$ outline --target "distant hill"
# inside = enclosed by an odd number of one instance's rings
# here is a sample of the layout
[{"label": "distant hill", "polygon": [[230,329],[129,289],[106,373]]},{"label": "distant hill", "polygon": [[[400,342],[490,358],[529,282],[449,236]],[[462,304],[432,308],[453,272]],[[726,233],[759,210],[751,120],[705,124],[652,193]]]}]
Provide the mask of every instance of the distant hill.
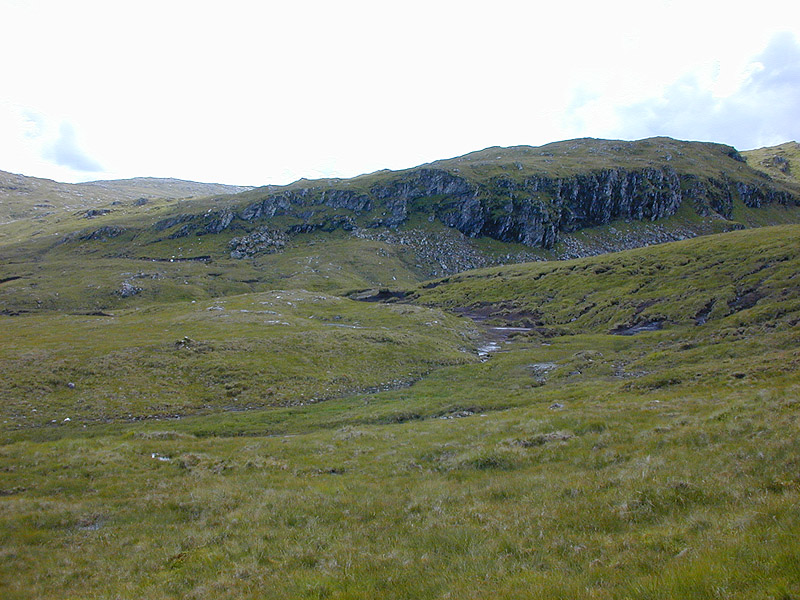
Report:
[{"label": "distant hill", "polygon": [[91,209],[108,205],[114,202],[144,202],[155,199],[173,199],[235,193],[245,191],[248,187],[193,182],[169,178],[137,178],[121,180],[98,181],[76,184],[61,183],[51,180],[0,171],[0,223],[27,218],[46,216],[53,213]]},{"label": "distant hill", "polygon": [[163,221],[160,226],[174,238],[232,230],[247,231],[257,224],[273,222],[289,232],[396,228],[416,222],[439,222],[471,238],[484,237],[546,249],[553,248],[568,234],[618,221],[655,222],[679,215],[692,222],[684,236],[705,232],[710,221],[729,222],[733,228],[749,225],[744,222],[732,223],[750,210],[768,206],[797,207],[800,202],[799,190],[750,167],[734,148],[718,144],[676,141],[665,137],[633,142],[581,139],[534,147],[493,148],[401,171],[383,171],[350,179],[302,180],[285,187],[258,188],[226,199],[225,205],[193,216],[184,212],[175,219]]},{"label": "distant hill", "polygon": [[[752,227],[800,223],[800,189],[750,166],[739,152],[727,145],[653,138],[632,142],[583,138],[536,147],[493,148],[400,171],[381,171],[349,179],[301,180],[286,186],[266,186],[231,194],[209,194],[213,187],[181,181],[144,179],[71,185],[26,178],[5,180],[19,207],[42,216],[0,225],[0,311],[27,311],[43,309],[99,310],[149,301],[209,298],[222,295],[295,288],[334,294],[377,288],[408,289],[419,282],[472,269],[514,263],[583,257]],[[163,200],[169,193],[181,199]],[[194,190],[199,197],[186,198]]]},{"label": "distant hill", "polygon": [[772,178],[783,183],[795,186],[800,190],[800,144],[794,141],[774,146],[741,152],[750,167],[768,174]]}]

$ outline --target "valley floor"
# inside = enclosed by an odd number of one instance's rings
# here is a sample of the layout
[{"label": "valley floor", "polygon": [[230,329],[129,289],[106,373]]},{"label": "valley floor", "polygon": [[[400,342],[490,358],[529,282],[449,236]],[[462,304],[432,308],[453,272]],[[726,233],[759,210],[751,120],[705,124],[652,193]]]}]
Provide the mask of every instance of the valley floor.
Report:
[{"label": "valley floor", "polygon": [[[699,251],[709,240],[554,265],[514,266],[472,273],[414,291],[412,304],[368,304],[307,292],[272,292],[180,305],[155,305],[104,316],[24,315],[4,319],[2,433],[0,444],[0,597],[15,598],[649,598],[799,599],[800,591],[800,296],[795,228],[774,231],[768,245],[747,231],[729,235],[710,255]],[[442,310],[480,306],[490,314],[489,324],[519,327],[484,361],[476,353],[482,337],[473,322]],[[662,279],[641,275],[633,291],[623,291],[616,276],[634,266],[646,275],[654,268]],[[658,328],[624,336],[612,329],[660,320]],[[717,272],[705,263],[692,283],[690,255],[718,262]],[[746,260],[728,261],[724,251],[733,247],[749,249]]]}]

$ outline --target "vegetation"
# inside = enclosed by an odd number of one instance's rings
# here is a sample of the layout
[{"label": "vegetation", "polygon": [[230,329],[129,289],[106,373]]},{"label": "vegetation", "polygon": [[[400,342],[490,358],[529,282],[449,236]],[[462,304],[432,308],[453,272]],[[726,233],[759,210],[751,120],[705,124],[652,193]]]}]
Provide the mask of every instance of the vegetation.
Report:
[{"label": "vegetation", "polygon": [[6,424],[28,427],[71,419],[74,426],[95,422],[173,417],[192,413],[311,403],[361,389],[408,385],[437,366],[475,361],[464,349],[469,344],[468,327],[440,311],[408,306],[360,305],[353,301],[298,290],[228,297],[211,302],[166,304],[102,315],[47,315],[6,319],[3,333],[9,337],[0,350],[0,394],[4,399],[3,414]]},{"label": "vegetation", "polygon": [[796,142],[788,142],[774,147],[768,147],[747,151],[742,153],[750,166],[767,174],[772,178],[795,187],[800,187],[800,145]]},{"label": "vegetation", "polygon": [[[189,218],[238,209],[277,189],[264,187],[237,195],[185,199],[117,197],[54,208],[0,226],[0,598],[456,598],[739,599],[800,600],[800,283],[800,207],[771,202],[759,207],[734,202],[730,219],[700,214],[687,202],[669,219],[616,221],[564,235],[551,251],[464,235],[430,218],[434,196],[412,201],[409,222],[393,229],[288,231],[296,222],[279,215],[243,259],[232,256],[236,238],[251,233],[239,224],[212,234],[173,236]],[[546,173],[555,178],[613,165],[642,169],[666,161],[697,177],[723,178],[728,168],[744,183],[769,181],[725,146],[656,139],[633,143],[582,139],[535,148],[490,149],[431,165],[476,182]],[[333,187],[367,190],[395,175],[382,171],[347,181],[299,182],[282,190]],[[747,153],[749,163],[777,179],[770,156],[791,156],[791,145]],[[609,251],[699,235],[703,237],[618,252]],[[137,180],[130,194],[158,182]],[[775,185],[794,191],[788,178]]]},{"label": "vegetation", "polygon": [[467,272],[421,285],[414,292],[414,299],[423,303],[451,307],[498,305],[499,312],[529,312],[538,325],[572,333],[584,332],[607,333],[617,328],[657,322],[664,327],[722,321],[737,325],[744,309],[750,324],[757,320],[790,319],[800,307],[800,296],[795,282],[798,270],[797,225],[738,231],[718,236],[708,236],[670,244],[569,261],[511,265]]},{"label": "vegetation", "polygon": [[160,206],[171,200],[241,192],[249,188],[238,186],[202,183],[173,179],[143,178],[109,181],[99,181],[77,184],[68,184],[0,171],[0,224],[26,219],[32,219],[40,224],[54,222],[75,213],[91,217],[96,213],[113,212],[119,213],[127,207],[138,209],[154,202]]},{"label": "vegetation", "polygon": [[184,240],[180,243],[162,242],[128,250],[128,256],[120,256],[123,240],[109,243],[76,241],[63,244],[9,247],[9,260],[0,266],[0,309],[9,312],[63,311],[80,312],[111,310],[136,307],[149,302],[184,302],[208,300],[221,296],[284,289],[303,289],[313,291],[341,293],[353,289],[393,285],[409,287],[422,280],[426,270],[417,265],[415,255],[406,248],[364,239],[306,235],[294,239],[290,247],[283,252],[261,255],[249,260],[230,259],[227,243],[231,236],[206,236]]},{"label": "vegetation", "polygon": [[[2,440],[0,447],[0,586],[3,598],[568,598],[800,598],[798,391],[800,297],[797,225],[726,233],[672,244],[564,262],[503,266],[437,280],[409,289],[413,303],[368,304],[316,292],[275,291],[156,303],[137,294],[107,317],[44,311],[3,317]],[[442,307],[481,314],[492,325],[522,325],[490,359],[479,362],[474,351],[484,326],[440,312]],[[655,323],[661,327],[626,336],[609,333]]]}]

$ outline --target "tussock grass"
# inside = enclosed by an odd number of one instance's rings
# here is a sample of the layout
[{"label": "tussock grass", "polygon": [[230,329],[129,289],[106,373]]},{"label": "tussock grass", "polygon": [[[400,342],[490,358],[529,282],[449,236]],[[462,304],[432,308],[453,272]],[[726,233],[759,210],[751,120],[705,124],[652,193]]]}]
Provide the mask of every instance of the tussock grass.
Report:
[{"label": "tussock grass", "polygon": [[[800,598],[798,435],[800,398],[796,228],[778,228],[566,263],[496,269],[464,275],[419,292],[419,301],[446,307],[490,303],[512,314],[538,311],[542,327],[514,338],[486,363],[459,350],[472,344],[472,324],[421,306],[359,304],[314,292],[274,292],[186,304],[143,305],[112,317],[20,316],[3,321],[15,329],[0,365],[25,360],[23,373],[5,366],[4,378],[26,393],[3,393],[4,421],[30,407],[31,397],[47,398],[41,409],[86,415],[84,422],[4,424],[0,455],[0,592],[4,598],[577,598]],[[229,402],[256,387],[272,366],[289,390],[313,389],[338,377],[379,378],[399,365],[427,373],[411,387],[345,394],[316,404],[279,405],[236,412],[192,404],[209,386]],[[187,409],[181,419],[99,423],[90,419],[103,401],[108,414],[139,405],[133,395],[98,395],[104,371],[120,382],[135,381],[145,390],[171,389],[169,410]],[[664,329],[628,336],[610,335],[611,328],[658,316],[665,318]],[[80,388],[55,392],[59,382],[78,373],[86,377]],[[757,287],[755,303],[738,303],[729,292]],[[695,325],[696,311],[716,298],[705,324]],[[265,319],[291,323],[267,327]]]},{"label": "tussock grass", "polygon": [[278,291],[198,303],[161,304],[108,316],[28,315],[4,319],[6,342],[0,350],[0,392],[6,400],[0,411],[6,426],[24,427],[69,421],[68,426],[123,419],[166,418],[195,413],[311,403],[364,389],[402,387],[441,366],[475,361],[470,337],[471,325],[437,310],[358,303],[350,300],[303,291]]},{"label": "tussock grass", "polygon": [[[757,320],[774,320],[797,311],[800,300],[795,279],[800,263],[797,240],[799,226],[789,225],[757,230],[740,231],[607,255],[567,261],[504,266],[467,272],[420,286],[413,293],[420,303],[454,307],[500,304],[499,312],[528,311],[539,317],[543,326],[565,328],[572,331],[606,333],[616,328],[656,322],[664,326],[690,324],[727,318],[731,328],[742,322],[752,325]],[[719,335],[734,335],[730,330]]]}]

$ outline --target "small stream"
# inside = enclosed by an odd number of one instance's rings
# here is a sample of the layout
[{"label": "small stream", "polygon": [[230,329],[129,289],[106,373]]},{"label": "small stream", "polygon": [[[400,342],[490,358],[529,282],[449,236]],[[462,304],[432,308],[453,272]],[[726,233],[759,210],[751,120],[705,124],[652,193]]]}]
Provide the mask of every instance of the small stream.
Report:
[{"label": "small stream", "polygon": [[470,319],[481,329],[483,333],[481,341],[477,349],[478,356],[487,361],[490,355],[499,352],[505,351],[503,347],[510,339],[513,333],[522,333],[532,331],[532,328],[526,327],[504,326],[495,326],[487,324],[488,316],[477,312],[459,311],[459,315]]},{"label": "small stream", "polygon": [[485,358],[494,353],[504,351],[503,345],[508,343],[512,333],[523,332],[529,332],[532,328],[516,327],[498,327],[488,326],[483,323],[475,321],[484,331],[484,336],[481,345],[478,346],[478,356]]}]

